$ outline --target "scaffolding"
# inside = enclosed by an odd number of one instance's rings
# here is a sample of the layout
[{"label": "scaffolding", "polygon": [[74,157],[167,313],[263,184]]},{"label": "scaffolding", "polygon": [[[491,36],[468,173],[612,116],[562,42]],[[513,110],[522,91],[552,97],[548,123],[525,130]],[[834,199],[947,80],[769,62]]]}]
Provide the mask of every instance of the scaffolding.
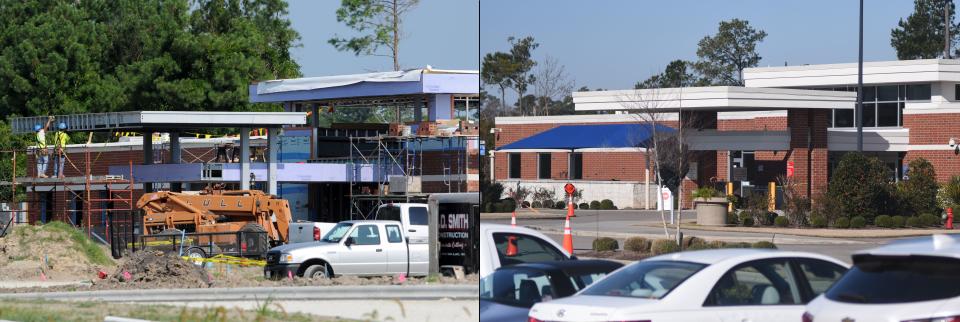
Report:
[{"label": "scaffolding", "polygon": [[[431,179],[438,178],[447,191],[430,191],[434,192],[464,192],[468,190],[469,158],[469,141],[478,139],[478,135],[460,135],[398,136],[380,135],[368,137],[350,137],[349,176],[350,190],[350,219],[372,219],[373,211],[382,204],[393,202],[425,202],[428,194],[422,187],[424,182],[437,182]],[[425,152],[435,152],[436,160],[427,161],[435,167],[424,168]],[[390,187],[392,177],[400,179],[393,184],[402,183],[404,187]],[[362,180],[365,171],[373,177],[373,183]],[[414,180],[413,186],[421,189],[409,189],[409,180]]]},{"label": "scaffolding", "polygon": [[[53,221],[62,221],[82,229],[91,238],[106,244],[111,244],[110,223],[131,221],[135,206],[134,193],[136,189],[132,173],[132,161],[128,161],[130,174],[120,175],[94,175],[93,170],[102,152],[92,153],[88,144],[82,153],[82,165],[78,166],[67,152],[63,152],[64,164],[63,174],[69,166],[78,176],[61,177],[57,175],[57,167],[48,167],[51,163],[60,161],[48,156],[47,162],[48,168],[54,169],[51,177],[40,177],[29,164],[36,165],[37,160],[24,157],[27,162],[26,176],[18,176],[18,156],[36,155],[39,150],[35,148],[24,150],[3,150],[0,154],[10,155],[11,169],[10,174],[4,174],[0,186],[10,187],[9,199],[3,202],[6,206],[0,212],[4,216],[3,233],[14,224],[30,224],[30,213],[37,215],[34,221],[46,222]],[[18,191],[26,194],[22,202],[18,196]],[[61,199],[57,200],[58,192]],[[57,152],[47,150],[53,154]]]}]

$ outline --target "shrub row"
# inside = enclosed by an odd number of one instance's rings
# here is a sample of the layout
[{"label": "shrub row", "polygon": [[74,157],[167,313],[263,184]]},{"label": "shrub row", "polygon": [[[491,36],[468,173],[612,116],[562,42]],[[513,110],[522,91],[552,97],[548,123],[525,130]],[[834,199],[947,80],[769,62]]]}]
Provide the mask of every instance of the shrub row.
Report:
[{"label": "shrub row", "polygon": [[[674,240],[664,239],[656,239],[652,240],[641,237],[630,237],[624,241],[624,250],[627,251],[641,253],[650,253],[657,255],[675,252],[682,250],[696,250],[726,248],[777,248],[774,243],[767,241],[762,241],[751,244],[743,242],[733,243],[729,243],[721,241],[713,241],[709,242],[700,238],[691,236],[687,236],[682,240],[681,245],[677,245]],[[616,250],[618,245],[615,239],[607,237],[601,237],[593,241],[593,250],[597,251]]]}]

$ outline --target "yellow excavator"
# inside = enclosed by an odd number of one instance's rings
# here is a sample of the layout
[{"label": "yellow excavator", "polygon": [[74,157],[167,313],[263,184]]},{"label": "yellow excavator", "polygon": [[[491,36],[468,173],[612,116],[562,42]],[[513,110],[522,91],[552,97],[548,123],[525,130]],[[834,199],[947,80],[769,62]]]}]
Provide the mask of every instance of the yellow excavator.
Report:
[{"label": "yellow excavator", "polygon": [[196,233],[199,245],[211,244],[236,243],[236,232],[248,232],[252,234],[240,234],[242,247],[259,252],[287,242],[289,226],[292,217],[288,201],[258,190],[243,190],[227,191],[215,189],[206,189],[198,194],[188,194],[166,191],[146,193],[137,201],[137,208],[143,210],[142,231],[143,236],[169,235],[185,233]]}]

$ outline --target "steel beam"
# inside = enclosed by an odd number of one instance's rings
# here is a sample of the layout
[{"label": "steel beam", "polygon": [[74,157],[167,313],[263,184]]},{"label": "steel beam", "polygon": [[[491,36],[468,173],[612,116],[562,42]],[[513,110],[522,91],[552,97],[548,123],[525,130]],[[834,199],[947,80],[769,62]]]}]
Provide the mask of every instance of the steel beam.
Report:
[{"label": "steel beam", "polygon": [[249,136],[250,128],[246,127],[240,127],[240,140],[241,150],[240,154],[241,176],[241,190],[249,190],[251,185],[250,174],[251,174],[250,167],[250,143]]}]

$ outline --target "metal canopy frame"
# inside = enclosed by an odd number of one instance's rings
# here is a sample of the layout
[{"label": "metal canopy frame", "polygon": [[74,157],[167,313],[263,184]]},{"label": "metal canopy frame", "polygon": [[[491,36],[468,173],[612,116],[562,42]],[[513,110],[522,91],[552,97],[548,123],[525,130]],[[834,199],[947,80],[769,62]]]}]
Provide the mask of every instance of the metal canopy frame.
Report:
[{"label": "metal canopy frame", "polygon": [[[184,130],[208,128],[234,128],[238,127],[253,128],[277,128],[287,125],[303,125],[307,123],[305,112],[205,112],[183,111],[134,111],[128,112],[93,113],[62,115],[54,115],[56,122],[65,122],[68,126],[67,131],[81,132],[98,131],[129,130],[149,130],[153,131],[174,130]],[[11,119],[12,130],[14,134],[33,133],[35,124],[43,124],[47,122],[48,116],[37,116],[33,117],[17,117]]]}]

